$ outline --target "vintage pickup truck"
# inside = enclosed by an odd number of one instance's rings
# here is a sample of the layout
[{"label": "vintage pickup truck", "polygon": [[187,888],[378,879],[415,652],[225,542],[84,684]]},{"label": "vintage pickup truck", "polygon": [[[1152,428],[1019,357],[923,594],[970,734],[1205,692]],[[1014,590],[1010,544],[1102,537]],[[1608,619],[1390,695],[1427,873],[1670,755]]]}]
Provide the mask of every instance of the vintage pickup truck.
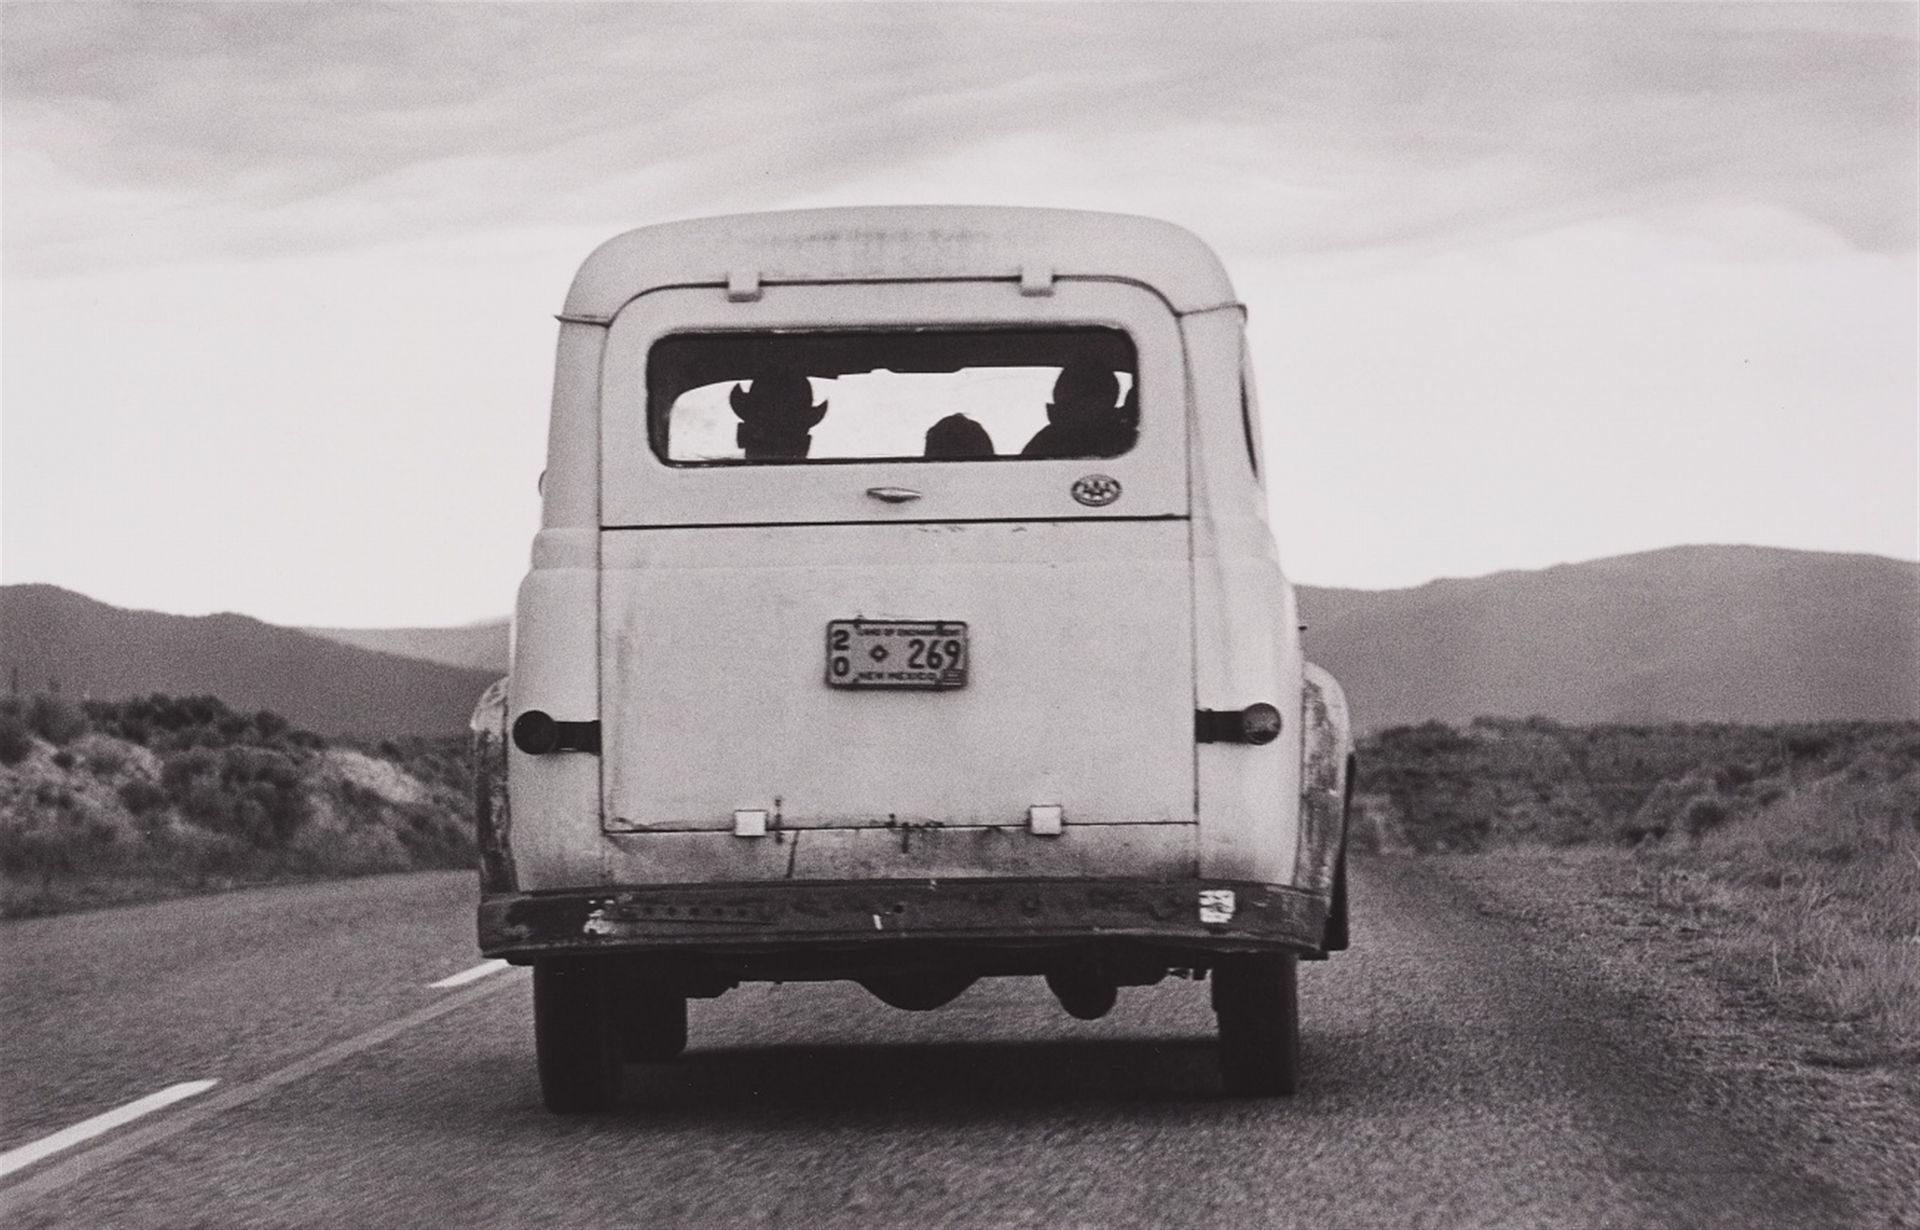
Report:
[{"label": "vintage pickup truck", "polygon": [[1225,1090],[1252,1095],[1291,1093],[1299,1073],[1297,963],[1346,947],[1345,826],[1352,767],[1346,703],[1334,679],[1303,660],[1296,610],[1271,534],[1244,311],[1214,253],[1184,229],[1140,217],[1034,209],[900,207],[756,214],[650,226],[612,238],[585,260],[562,312],[541,525],[518,597],[511,674],[481,699],[474,720],[482,952],[533,968],[535,1047],[545,1103],[556,1112],[592,1111],[619,1098],[625,1063],[670,1060],[687,1044],[687,1003],[752,981],[851,980],[900,1009],[936,1009],[982,977],[1040,976],[1075,1017],[1103,1016],[1121,987],[1210,978]]}]

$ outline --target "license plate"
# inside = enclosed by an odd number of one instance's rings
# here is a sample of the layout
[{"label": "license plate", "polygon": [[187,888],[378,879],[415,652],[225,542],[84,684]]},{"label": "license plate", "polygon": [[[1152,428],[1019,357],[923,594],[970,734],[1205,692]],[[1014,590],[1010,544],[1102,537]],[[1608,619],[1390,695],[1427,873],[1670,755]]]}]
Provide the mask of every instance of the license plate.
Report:
[{"label": "license plate", "polygon": [[966,686],[969,662],[966,622],[954,621],[838,620],[830,622],[827,629],[826,682],[835,687],[945,690]]}]

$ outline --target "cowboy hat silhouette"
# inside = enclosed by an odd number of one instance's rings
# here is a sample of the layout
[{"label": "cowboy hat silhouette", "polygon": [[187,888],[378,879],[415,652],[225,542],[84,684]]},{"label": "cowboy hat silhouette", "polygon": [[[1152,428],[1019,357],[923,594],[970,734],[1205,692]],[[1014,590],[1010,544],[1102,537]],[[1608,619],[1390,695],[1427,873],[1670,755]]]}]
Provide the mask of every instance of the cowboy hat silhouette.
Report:
[{"label": "cowboy hat silhouette", "polygon": [[803,459],[809,454],[811,429],[821,421],[827,410],[827,402],[813,403],[810,383],[805,376],[775,368],[752,377],[750,389],[736,383],[729,397],[732,410],[741,421],[735,437],[747,460],[770,459]]}]

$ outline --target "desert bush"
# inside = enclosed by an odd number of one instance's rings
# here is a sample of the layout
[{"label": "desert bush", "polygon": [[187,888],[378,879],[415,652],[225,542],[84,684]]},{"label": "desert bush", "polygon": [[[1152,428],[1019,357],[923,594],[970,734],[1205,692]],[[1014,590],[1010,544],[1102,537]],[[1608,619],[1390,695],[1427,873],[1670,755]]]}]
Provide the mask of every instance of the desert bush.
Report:
[{"label": "desert bush", "polygon": [[60,695],[44,693],[32,697],[27,706],[26,721],[31,730],[41,738],[57,746],[62,746],[85,733],[88,728],[88,718],[80,706]]},{"label": "desert bush", "polygon": [[88,703],[87,714],[97,729],[114,736],[164,751],[196,747],[219,748],[235,745],[279,745],[324,746],[326,741],[308,732],[298,731],[282,716],[262,709],[249,715],[236,712],[213,696],[176,697],[157,694],[126,700]]},{"label": "desert bush", "polygon": [[121,803],[131,815],[139,816],[165,806],[168,801],[168,792],[154,783],[142,778],[135,778],[122,784],[116,792]]},{"label": "desert bush", "polygon": [[[1492,841],[1639,843],[1743,828],[1749,820],[1839,775],[1866,785],[1900,782],[1920,763],[1920,723],[1844,722],[1765,727],[1706,724],[1568,727],[1538,719],[1481,718],[1460,731],[1433,723],[1378,732],[1360,743],[1360,791],[1389,796],[1404,821],[1409,841],[1418,849],[1467,849]],[[1877,817],[1888,807],[1884,799],[1869,806]]]},{"label": "desert bush", "polygon": [[0,873],[19,878],[46,878],[54,875],[71,874],[78,865],[78,852],[69,837],[46,826],[26,826],[0,825]]},{"label": "desert bush", "polygon": [[161,781],[168,791],[176,795],[183,794],[195,780],[217,772],[218,763],[212,753],[204,749],[192,748],[167,755],[162,762]]},{"label": "desert bush", "polygon": [[1727,822],[1730,816],[1729,808],[1721,799],[1710,796],[1694,798],[1687,804],[1683,819],[1684,827],[1688,835],[1696,840]]},{"label": "desert bush", "polygon": [[[82,779],[24,775],[0,814],[0,916],[46,913],[299,877],[356,875],[472,864],[465,739],[395,739],[365,753],[383,763],[343,765],[324,740],[267,711],[240,715],[211,697],[154,696],[87,704],[82,712],[93,733],[55,755],[90,772]],[[0,697],[0,752],[10,718],[22,761],[36,745],[28,699]],[[346,767],[366,778],[371,788],[342,775]]]},{"label": "desert bush", "polygon": [[24,716],[16,706],[10,705],[0,709],[0,765],[9,766],[20,764],[30,753],[33,746],[33,738]]},{"label": "desert bush", "polygon": [[117,742],[101,739],[92,741],[86,751],[87,768],[97,777],[105,779],[114,777],[128,769],[129,757],[123,745]]},{"label": "desert bush", "polygon": [[228,835],[262,849],[283,845],[306,818],[309,808],[304,767],[292,755],[277,749],[238,745],[221,749],[193,746],[167,754],[162,766],[161,785],[186,819],[215,833]]},{"label": "desert bush", "polygon": [[1817,731],[1795,731],[1784,736],[1784,746],[1794,761],[1816,760],[1828,754],[1834,748],[1833,736]]}]

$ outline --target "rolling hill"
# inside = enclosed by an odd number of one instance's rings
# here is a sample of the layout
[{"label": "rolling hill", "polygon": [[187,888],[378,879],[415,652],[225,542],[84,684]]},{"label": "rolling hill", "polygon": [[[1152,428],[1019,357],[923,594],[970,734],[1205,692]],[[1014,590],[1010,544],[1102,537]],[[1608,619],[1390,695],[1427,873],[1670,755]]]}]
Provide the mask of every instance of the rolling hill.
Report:
[{"label": "rolling hill", "polygon": [[299,631],[363,649],[461,668],[489,671],[497,676],[506,672],[509,652],[510,622],[504,618],[448,628],[408,628],[384,629],[305,627]]},{"label": "rolling hill", "polygon": [[[1298,587],[1308,653],[1343,680],[1363,730],[1434,719],[1461,724],[1477,716],[1543,716],[1566,722],[1920,720],[1920,565],[1881,557],[1740,546],[1687,546],[1527,571],[1513,571],[1384,591]],[[321,731],[426,732],[459,729],[479,691],[506,669],[506,620],[453,628],[289,629],[231,614],[194,618],[121,610],[48,586],[0,587],[0,670],[18,665],[27,689],[57,677],[68,691],[117,696],[150,691],[211,692],[237,708],[268,707]]]},{"label": "rolling hill", "polygon": [[237,710],[272,709],[298,725],[323,733],[385,736],[452,733],[463,730],[476,699],[501,672],[465,669],[375,652],[235,614],[190,617],[119,608],[49,585],[0,586],[0,675],[27,692],[57,684],[66,695],[113,699],[150,693],[212,694]]},{"label": "rolling hill", "polygon": [[[1363,729],[1435,719],[1459,723],[1477,716],[1544,716],[1567,722],[1810,721],[1833,719],[1920,719],[1920,565],[1881,557],[1742,546],[1687,546],[1527,571],[1513,571],[1386,591],[1298,587],[1308,652],[1342,679]],[[321,632],[392,652],[504,671],[507,629],[502,621],[460,628]]]},{"label": "rolling hill", "polygon": [[1435,581],[1409,590],[1365,591],[1301,587],[1299,596],[1309,655],[1341,678],[1364,729],[1434,719],[1458,723],[1480,715],[1547,717],[1566,722],[1726,721],[1747,723],[1920,718],[1920,565],[1881,557],[1740,546],[1687,546],[1522,572]]}]

